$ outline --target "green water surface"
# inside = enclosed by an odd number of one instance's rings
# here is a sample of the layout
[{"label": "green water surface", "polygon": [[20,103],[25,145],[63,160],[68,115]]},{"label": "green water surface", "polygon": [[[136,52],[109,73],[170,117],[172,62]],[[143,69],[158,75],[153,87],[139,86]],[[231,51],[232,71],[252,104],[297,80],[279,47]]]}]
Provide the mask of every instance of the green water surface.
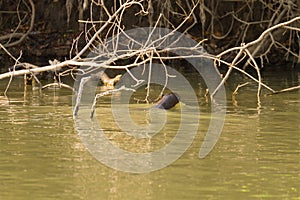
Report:
[{"label": "green water surface", "polygon": [[[261,104],[257,104],[255,84],[250,84],[241,89],[233,105],[230,92],[235,88],[234,84],[227,86],[227,111],[224,128],[220,138],[212,152],[202,160],[198,158],[199,149],[208,124],[210,115],[206,104],[203,104],[200,120],[199,130],[194,142],[182,157],[167,167],[154,172],[142,174],[135,174],[117,171],[106,166],[93,157],[82,143],[75,128],[72,113],[72,92],[67,89],[54,90],[46,89],[42,93],[31,91],[29,87],[25,93],[22,79],[18,78],[13,81],[7,98],[1,96],[0,103],[0,200],[37,199],[159,199],[300,199],[300,90],[271,96],[261,96]],[[145,141],[138,141],[122,136],[122,132],[110,124],[111,120],[108,114],[110,108],[108,103],[104,101],[97,104],[97,118],[102,121],[104,130],[109,130],[109,137],[114,137],[125,147],[129,148],[133,145],[142,151],[146,149]],[[265,74],[264,80],[271,86],[277,89],[299,84],[298,80],[300,75],[295,73],[292,80],[286,76],[270,74]],[[135,112],[141,109],[142,105],[132,106],[133,118],[145,121],[143,112]],[[163,145],[165,141],[170,141],[171,134],[165,134],[163,139],[153,140],[150,146]],[[171,116],[168,122],[170,127],[178,128],[176,119],[177,111],[171,111]],[[1,80],[1,90],[3,92],[8,80]]]}]

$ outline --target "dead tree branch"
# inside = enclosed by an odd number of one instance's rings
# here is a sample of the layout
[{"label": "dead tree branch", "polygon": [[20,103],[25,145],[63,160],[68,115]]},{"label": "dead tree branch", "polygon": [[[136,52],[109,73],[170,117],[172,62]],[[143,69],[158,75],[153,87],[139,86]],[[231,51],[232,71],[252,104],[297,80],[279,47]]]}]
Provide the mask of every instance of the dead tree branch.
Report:
[{"label": "dead tree branch", "polygon": [[[152,63],[157,62],[165,66],[165,61],[174,59],[205,58],[214,60],[216,64],[225,65],[228,69],[215,91],[209,91],[213,97],[230,76],[233,70],[237,70],[251,79],[258,84],[257,98],[260,103],[261,88],[265,88],[275,94],[273,89],[263,83],[260,72],[260,66],[257,62],[257,57],[262,61],[268,58],[271,51],[275,48],[286,51],[286,56],[292,56],[300,61],[299,48],[292,49],[295,37],[299,38],[300,26],[300,17],[295,15],[296,4],[291,1],[275,1],[269,4],[262,0],[258,1],[235,1],[236,7],[229,6],[231,1],[226,0],[216,1],[195,0],[187,2],[183,2],[167,0],[163,4],[156,0],[150,1],[136,1],[132,0],[120,1],[112,5],[105,1],[91,1],[90,20],[80,20],[85,26],[85,32],[81,35],[87,43],[80,49],[78,45],[79,38],[75,39],[72,48],[76,55],[68,60],[41,67],[26,63],[18,63],[19,59],[14,58],[5,47],[18,44],[32,31],[35,15],[35,8],[32,0],[28,0],[31,6],[31,19],[28,31],[24,34],[19,33],[17,27],[13,34],[0,37],[0,41],[15,37],[20,39],[16,41],[0,45],[3,50],[19,64],[23,65],[24,69],[11,71],[0,75],[0,79],[29,74],[35,74],[47,71],[59,71],[68,68],[58,76],[76,71],[82,75],[101,69],[122,69],[127,71],[133,80],[138,84],[146,80],[140,80],[130,73],[129,68],[148,65],[151,72]],[[153,31],[147,36],[147,40],[142,43],[133,36],[126,34],[125,15],[130,12],[140,20],[144,20],[145,15],[148,19],[148,25],[152,25]],[[160,48],[160,45],[172,37],[172,34],[177,31],[189,35],[199,43],[189,49],[182,47],[172,47],[171,43],[169,47]],[[167,27],[172,30],[169,34],[153,39],[152,35],[157,27]],[[180,56],[169,54],[181,50],[192,50],[195,54]],[[257,78],[247,73],[245,69],[248,65],[256,70]],[[102,12],[98,20],[94,17],[98,14],[93,13],[94,6],[100,8]],[[203,45],[209,50],[214,50],[215,56],[211,54],[203,54]],[[259,7],[264,10],[258,17],[254,10]],[[251,32],[253,27],[263,30],[258,34]],[[163,75],[167,84],[169,76],[167,69]],[[195,27],[200,28],[198,35],[195,35]],[[131,60],[123,65],[120,60]],[[225,40],[225,45],[215,42]],[[88,66],[85,70],[77,69],[83,66]],[[149,88],[145,100],[148,101]],[[244,64],[243,69],[237,65]],[[180,38],[172,42],[177,43]],[[57,85],[56,84],[51,84],[46,87]],[[281,35],[289,36],[287,39]],[[71,1],[66,1],[69,6]],[[162,12],[156,12],[157,8]],[[63,86],[59,81],[58,85]],[[224,8],[222,12],[219,8]],[[148,78],[148,87],[150,81]],[[85,6],[87,1],[84,1]]]},{"label": "dead tree branch", "polygon": [[[13,32],[13,33],[8,34],[3,36],[0,36],[0,42],[3,41],[8,40],[7,42],[2,45],[5,47],[11,47],[19,44],[24,41],[24,40],[30,33],[33,29],[35,20],[35,5],[33,1],[34,0],[28,0],[30,4],[31,8],[31,15],[30,24],[28,29],[26,33],[22,33],[18,32],[18,29],[20,25],[21,22],[22,24],[22,19],[19,23],[19,24]],[[18,38],[18,40],[11,42],[10,42],[12,38]]]}]

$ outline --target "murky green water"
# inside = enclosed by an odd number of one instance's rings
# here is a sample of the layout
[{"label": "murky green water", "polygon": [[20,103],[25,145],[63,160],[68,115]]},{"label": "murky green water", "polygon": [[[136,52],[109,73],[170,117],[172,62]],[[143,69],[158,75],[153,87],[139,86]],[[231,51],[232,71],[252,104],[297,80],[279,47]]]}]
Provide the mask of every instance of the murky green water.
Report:
[{"label": "murky green water", "polygon": [[[181,158],[169,166],[158,171],[145,174],[132,174],[113,170],[97,161],[86,149],[77,134],[72,116],[72,93],[65,88],[59,91],[45,90],[42,94],[28,90],[25,95],[23,91],[22,79],[17,79],[13,81],[9,94],[9,102],[2,96],[0,100],[0,199],[131,199],[300,199],[300,125],[299,121],[300,105],[300,91],[269,96],[261,96],[261,107],[257,106],[255,90],[251,84],[240,89],[234,107],[229,94],[227,112],[224,129],[220,138],[213,151],[205,159],[198,159],[198,153],[207,127],[209,116],[204,104],[204,110],[201,114],[199,132],[190,148],[185,152]],[[97,115],[98,119],[107,119],[103,126],[109,132],[109,136],[114,138],[122,145],[130,149],[132,143],[137,148],[142,148],[146,146],[147,141],[136,141],[126,137],[116,129],[110,127],[107,113],[110,109],[108,104],[98,104]],[[291,77],[289,73],[285,76],[266,75],[265,81],[276,89],[299,84],[299,74],[295,73]],[[165,144],[162,139],[153,140],[154,146]],[[1,80],[1,91],[4,91],[7,81]],[[169,115],[176,121],[176,109]],[[170,141],[170,134],[162,135],[166,141]],[[133,118],[144,121],[137,116],[133,113]],[[137,105],[135,109],[142,110],[141,105]],[[226,86],[234,90],[235,86],[230,85]],[[178,127],[177,121],[173,127]],[[245,80],[239,79],[242,84]]]}]

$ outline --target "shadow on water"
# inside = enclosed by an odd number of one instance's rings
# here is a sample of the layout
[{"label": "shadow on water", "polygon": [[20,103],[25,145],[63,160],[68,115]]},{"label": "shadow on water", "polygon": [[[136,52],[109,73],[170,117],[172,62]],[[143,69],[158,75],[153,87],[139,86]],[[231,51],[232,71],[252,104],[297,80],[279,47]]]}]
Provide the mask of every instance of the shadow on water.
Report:
[{"label": "shadow on water", "polygon": [[[250,81],[238,75],[227,83],[228,106],[225,124],[222,134],[213,151],[203,159],[198,159],[198,153],[210,119],[209,106],[205,103],[201,103],[200,123],[196,137],[188,150],[184,153],[182,157],[169,166],[158,171],[138,175],[113,170],[99,162],[90,155],[80,140],[74,127],[74,122],[72,116],[72,93],[66,89],[56,90],[46,90],[41,93],[29,91],[24,93],[22,79],[15,79],[8,94],[8,99],[1,97],[0,102],[0,197],[6,199],[184,199],[300,199],[300,164],[299,160],[300,152],[299,116],[300,108],[300,92],[296,91],[272,96],[262,96],[261,107],[258,108],[256,98],[256,86],[252,83],[240,89],[236,98],[237,104],[233,104],[230,95],[238,83]],[[99,101],[96,112],[103,129],[107,131],[106,135],[117,145],[125,149],[139,152],[152,151],[160,148],[171,141],[174,136],[172,130],[177,130],[179,117],[177,113],[178,108],[168,111],[168,126],[151,140],[143,138],[137,139],[129,135],[124,134],[117,126],[112,123],[113,119],[110,110],[110,99],[106,97]],[[299,84],[299,72],[289,72],[277,75],[270,72],[265,72],[264,81],[272,87],[278,89]],[[144,104],[132,104],[131,115],[133,120],[141,124],[147,123],[147,115]],[[1,90],[6,87],[7,81],[1,81]]]}]

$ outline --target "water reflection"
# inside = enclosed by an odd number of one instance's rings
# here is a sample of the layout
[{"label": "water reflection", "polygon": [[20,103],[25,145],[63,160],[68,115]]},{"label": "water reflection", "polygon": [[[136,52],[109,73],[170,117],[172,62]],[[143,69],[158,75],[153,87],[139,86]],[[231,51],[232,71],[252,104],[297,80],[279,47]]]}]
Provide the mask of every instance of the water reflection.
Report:
[{"label": "water reflection", "polygon": [[[22,84],[16,81],[8,94],[8,98],[0,97],[0,193],[1,199],[222,199],[300,199],[300,193],[300,133],[299,115],[300,107],[300,95],[299,91],[271,96],[262,96],[260,112],[257,111],[257,105],[254,88],[250,85],[241,89],[237,97],[237,106],[233,105],[228,96],[228,106],[225,124],[222,134],[214,150],[204,159],[198,159],[198,153],[208,126],[210,118],[209,110],[206,103],[201,104],[200,123],[198,133],[192,145],[184,155],[173,164],[161,170],[151,173],[137,175],[113,170],[100,163],[90,155],[75,132],[71,109],[72,93],[67,90],[54,91],[46,90],[42,93],[34,93],[30,91],[24,96]],[[148,139],[138,140],[121,133],[118,128],[110,125],[113,121],[112,116],[106,115],[110,107],[107,99],[101,99],[98,105],[97,116],[104,129],[109,130],[107,135],[123,148],[144,150],[151,151],[162,146],[170,141],[174,135],[170,134],[162,134],[153,139],[150,144]],[[278,90],[288,85],[297,84],[297,74],[283,80],[278,76],[270,75],[264,80]],[[141,113],[132,113],[137,123],[146,123],[145,119],[137,116],[144,112],[140,104],[133,108]],[[175,111],[170,111],[170,125],[169,129],[176,128],[178,116]],[[2,83],[0,87],[5,88],[6,84]],[[277,85],[280,78],[282,85]],[[107,121],[101,120],[104,115]],[[243,82],[248,80],[239,80]]]}]

